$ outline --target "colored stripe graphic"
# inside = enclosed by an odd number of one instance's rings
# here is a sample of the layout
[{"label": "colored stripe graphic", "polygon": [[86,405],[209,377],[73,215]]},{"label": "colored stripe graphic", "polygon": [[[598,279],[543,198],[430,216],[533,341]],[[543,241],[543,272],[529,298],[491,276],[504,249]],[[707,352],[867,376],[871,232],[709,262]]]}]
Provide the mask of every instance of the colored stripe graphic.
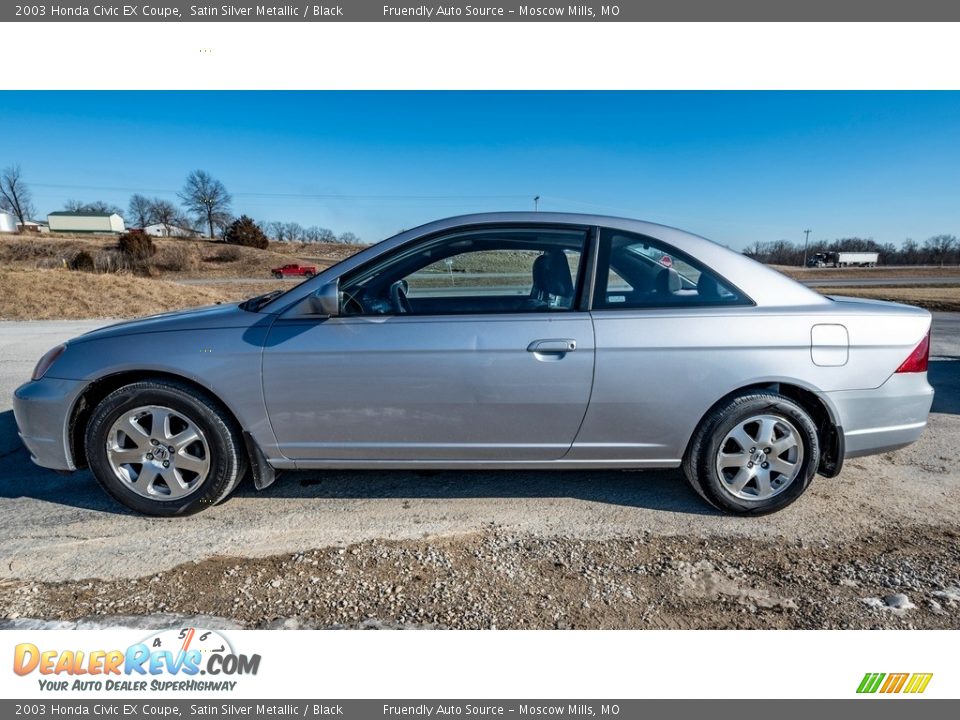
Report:
[{"label": "colored stripe graphic", "polygon": [[904,692],[907,693],[923,693],[932,678],[933,674],[931,673],[915,673],[912,676]]},{"label": "colored stripe graphic", "polygon": [[868,672],[864,676],[856,691],[860,694],[871,694],[875,693],[888,694],[906,693],[913,694],[923,693],[933,677],[933,673],[893,673],[889,674]]},{"label": "colored stripe graphic", "polygon": [[876,692],[885,676],[885,673],[866,673],[856,692],[859,693],[872,693]]},{"label": "colored stripe graphic", "polygon": [[909,673],[890,673],[880,689],[880,693],[896,693],[900,692],[909,677]]}]

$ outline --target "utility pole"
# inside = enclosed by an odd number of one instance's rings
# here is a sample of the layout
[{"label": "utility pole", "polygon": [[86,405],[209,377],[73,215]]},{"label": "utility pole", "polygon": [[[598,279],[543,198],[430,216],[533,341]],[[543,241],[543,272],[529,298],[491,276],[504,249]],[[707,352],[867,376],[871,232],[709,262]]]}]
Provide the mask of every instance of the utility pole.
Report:
[{"label": "utility pole", "polygon": [[807,267],[807,256],[809,236],[811,229],[807,229],[803,231],[805,234],[804,255],[803,258],[803,267]]},{"label": "utility pole", "polygon": [[538,195],[533,198],[535,212],[538,212],[539,208],[539,206],[540,196]]}]

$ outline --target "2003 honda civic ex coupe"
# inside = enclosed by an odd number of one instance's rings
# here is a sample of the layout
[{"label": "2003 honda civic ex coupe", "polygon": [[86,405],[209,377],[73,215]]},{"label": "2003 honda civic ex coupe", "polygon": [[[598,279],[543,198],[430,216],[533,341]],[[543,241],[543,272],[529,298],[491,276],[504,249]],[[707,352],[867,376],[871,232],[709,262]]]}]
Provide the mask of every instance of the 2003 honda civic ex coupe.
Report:
[{"label": "2003 honda civic ex coupe", "polygon": [[67,472],[87,464],[108,493],[134,510],[164,516],[192,513],[226,498],[249,471],[257,489],[272,483],[277,470],[329,468],[553,469],[678,468],[706,501],[727,512],[756,514],[779,510],[801,496],[815,474],[836,477],[845,458],[897,449],[916,440],[925,426],[934,393],[926,379],[931,317],[925,310],[898,304],[822,296],[776,271],[702,238],[668,227],[625,219],[576,214],[497,213],[435,221],[370,247],[282,294],[278,291],[239,303],[160,315],[99,329],[50,350],[15,396],[15,415],[23,440],[38,465]]}]

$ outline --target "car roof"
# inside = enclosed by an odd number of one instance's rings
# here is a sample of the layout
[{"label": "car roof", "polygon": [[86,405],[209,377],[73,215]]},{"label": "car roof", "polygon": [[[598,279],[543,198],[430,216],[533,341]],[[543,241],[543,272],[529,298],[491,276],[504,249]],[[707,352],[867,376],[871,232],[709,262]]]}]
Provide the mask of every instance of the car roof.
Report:
[{"label": "car roof", "polygon": [[[436,220],[404,231],[364,250],[319,274],[308,286],[314,289],[327,280],[420,237],[463,227],[517,223],[528,224],[598,226],[646,236],[671,246],[689,255],[741,290],[759,306],[770,307],[808,306],[829,303],[828,299],[785,275],[742,254],[700,236],[666,225],[628,218],[593,214],[520,211],[506,211],[461,215]],[[286,299],[293,299],[302,293],[291,291]]]}]

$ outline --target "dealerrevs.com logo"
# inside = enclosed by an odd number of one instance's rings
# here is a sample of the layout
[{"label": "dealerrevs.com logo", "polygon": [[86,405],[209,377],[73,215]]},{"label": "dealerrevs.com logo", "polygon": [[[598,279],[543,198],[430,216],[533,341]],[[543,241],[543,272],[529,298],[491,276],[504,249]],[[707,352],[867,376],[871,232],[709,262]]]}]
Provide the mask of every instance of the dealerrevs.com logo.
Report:
[{"label": "dealerrevs.com logo", "polygon": [[257,675],[262,656],[236,653],[229,639],[219,632],[190,627],[163,631],[121,650],[46,649],[31,643],[21,643],[15,646],[13,669],[18,676],[30,676],[36,673],[40,689],[46,691],[204,691],[233,691],[237,684],[236,676]]},{"label": "dealerrevs.com logo", "polygon": [[867,672],[864,676],[856,690],[857,694],[920,694],[924,692],[933,677],[933,673],[871,673]]}]

